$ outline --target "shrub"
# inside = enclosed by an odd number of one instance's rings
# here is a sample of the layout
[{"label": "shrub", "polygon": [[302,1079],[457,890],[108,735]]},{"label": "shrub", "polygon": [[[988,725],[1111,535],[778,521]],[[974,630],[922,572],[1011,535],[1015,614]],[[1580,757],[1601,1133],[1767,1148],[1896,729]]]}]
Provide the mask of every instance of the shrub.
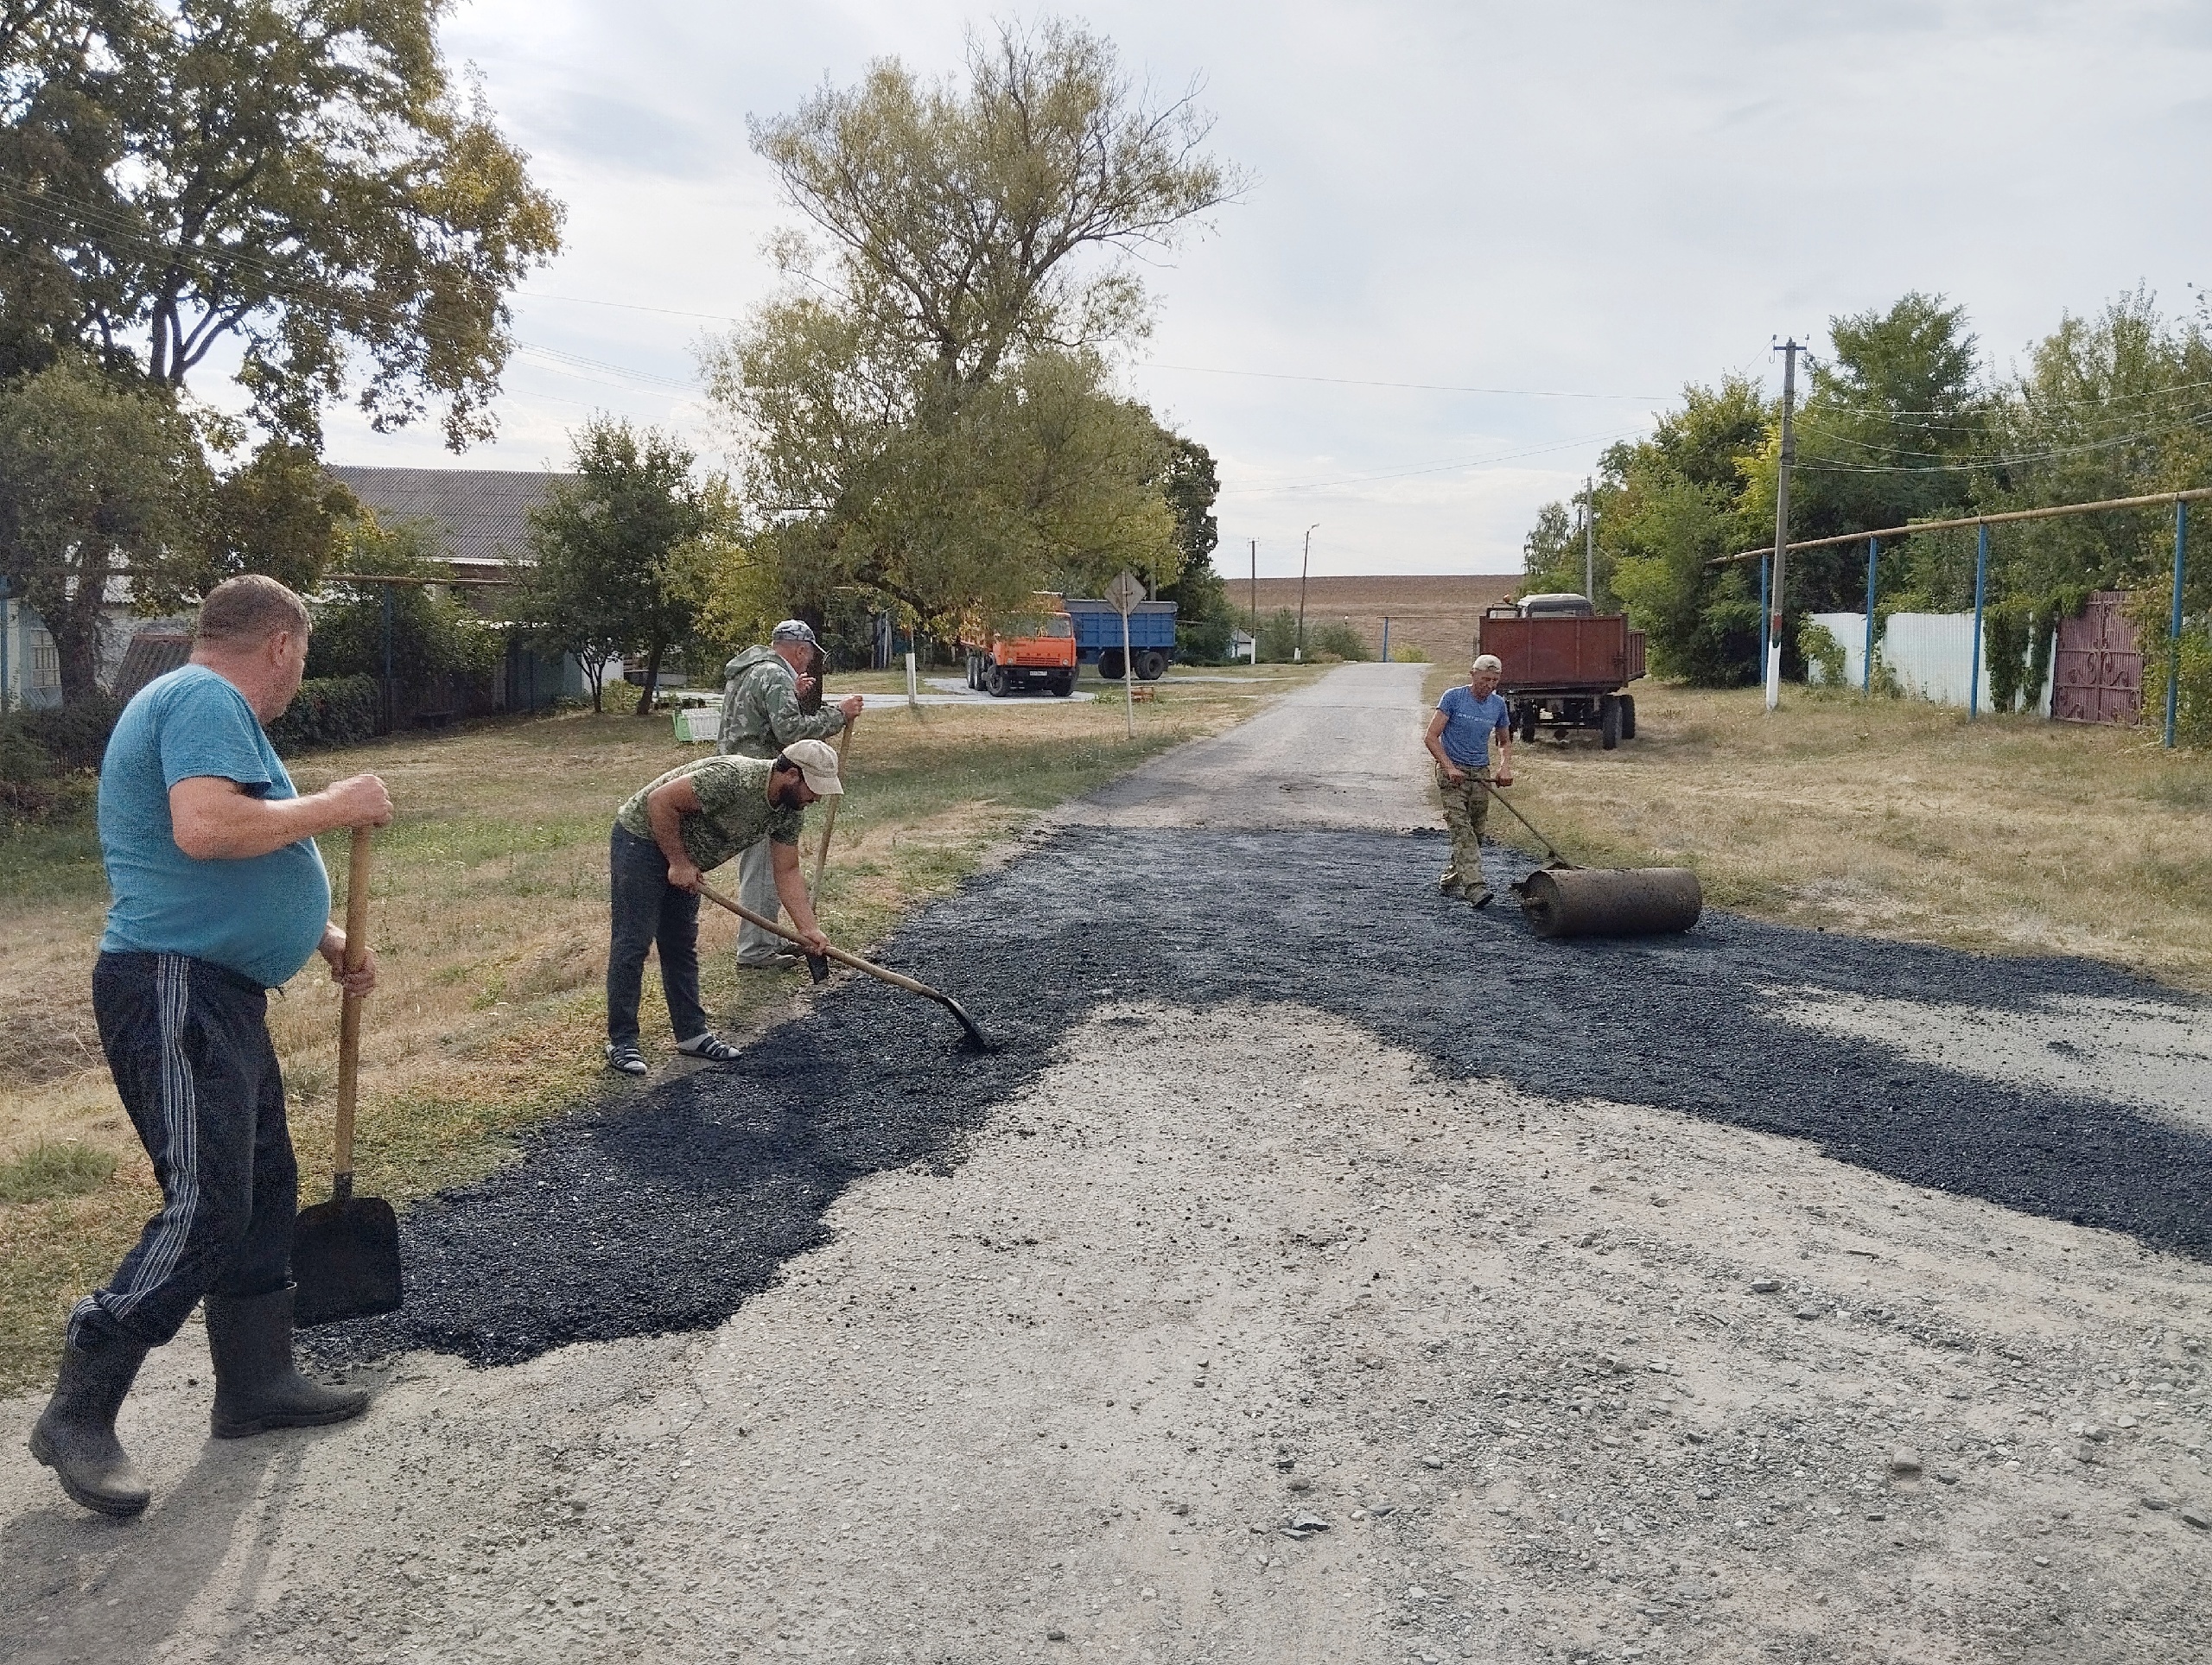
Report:
[{"label": "shrub", "polygon": [[1371,658],[1372,654],[1364,639],[1348,621],[1340,620],[1332,623],[1310,625],[1306,639],[1309,654],[1313,657],[1331,657],[1343,660],[1364,661]]},{"label": "shrub", "polygon": [[20,709],[15,719],[24,734],[47,754],[56,773],[98,770],[120,708],[103,693],[76,704],[53,708]]},{"label": "shrub", "polygon": [[1178,620],[1177,633],[1179,657],[1187,663],[1208,664],[1222,664],[1227,657],[1231,623],[1226,617]]},{"label": "shrub", "polygon": [[1298,622],[1296,613],[1290,607],[1278,609],[1261,622],[1256,632],[1258,658],[1265,663],[1287,663],[1293,659],[1297,640]]},{"label": "shrub", "polygon": [[[1846,680],[1846,649],[1827,627],[1807,618],[1799,631],[1799,648],[1808,670],[1808,680],[1830,686],[1842,686]],[[1818,677],[1809,674],[1815,670]]]},{"label": "shrub", "polygon": [[2040,691],[2040,678],[2030,684],[2031,639],[2036,609],[2024,599],[2009,599],[1986,608],[1983,632],[1992,711],[1998,713],[2012,713],[2024,697],[2031,702]]},{"label": "shrub", "polygon": [[1395,663],[1429,664],[1429,657],[1424,649],[1415,645],[1395,645],[1391,651],[1391,660]]},{"label": "shrub", "polygon": [[289,756],[310,749],[360,744],[375,737],[379,727],[380,699],[377,681],[365,674],[304,680],[286,711],[268,727],[271,741],[280,754]]}]

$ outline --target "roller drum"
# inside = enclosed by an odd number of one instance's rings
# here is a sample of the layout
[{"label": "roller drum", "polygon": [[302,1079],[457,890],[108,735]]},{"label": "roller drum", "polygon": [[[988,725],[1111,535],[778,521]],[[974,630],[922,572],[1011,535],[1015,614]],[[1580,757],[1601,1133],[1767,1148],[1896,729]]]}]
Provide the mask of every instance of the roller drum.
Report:
[{"label": "roller drum", "polygon": [[1701,887],[1694,872],[1682,867],[1613,868],[1541,868],[1517,887],[1527,918],[1537,937],[1624,937],[1687,931],[1697,922],[1702,909]]}]

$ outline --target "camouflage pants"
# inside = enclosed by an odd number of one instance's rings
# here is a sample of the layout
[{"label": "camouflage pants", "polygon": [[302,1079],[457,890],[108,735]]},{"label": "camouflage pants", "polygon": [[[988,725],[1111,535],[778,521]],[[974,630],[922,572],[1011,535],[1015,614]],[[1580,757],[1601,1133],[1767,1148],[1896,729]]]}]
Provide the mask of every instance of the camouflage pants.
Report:
[{"label": "camouflage pants", "polygon": [[1484,783],[1489,779],[1488,769],[1463,771],[1463,779],[1455,785],[1439,770],[1436,779],[1452,842],[1452,860],[1442,879],[1446,886],[1463,886],[1472,891],[1486,887],[1480,856],[1481,844],[1490,806],[1490,793]]}]

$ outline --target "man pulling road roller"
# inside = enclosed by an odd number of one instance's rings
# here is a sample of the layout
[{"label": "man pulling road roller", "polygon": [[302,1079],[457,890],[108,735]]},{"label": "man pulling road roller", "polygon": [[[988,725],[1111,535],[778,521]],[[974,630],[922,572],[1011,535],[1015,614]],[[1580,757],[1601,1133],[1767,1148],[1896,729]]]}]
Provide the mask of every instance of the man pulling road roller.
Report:
[{"label": "man pulling road roller", "polygon": [[[716,747],[720,754],[770,759],[798,740],[831,739],[860,716],[863,702],[857,694],[809,715],[800,702],[815,682],[811,673],[819,649],[812,629],[801,620],[786,620],[774,626],[768,645],[750,648],[729,660]],[[739,856],[739,899],[747,908],[772,920],[777,918],[779,889],[772,872],[770,841],[760,841]],[[791,966],[797,962],[786,944],[767,931],[749,923],[741,925],[736,963],[744,969],[768,969]]]},{"label": "man pulling road roller", "polygon": [[700,877],[731,859],[763,846],[774,887],[810,954],[824,954],[829,945],[815,918],[801,872],[797,846],[805,805],[843,791],[836,751],[820,740],[800,740],[771,759],[717,755],[698,759],[660,776],[626,800],[618,812],[610,842],[612,941],[607,977],[607,1067],[630,1076],[648,1072],[639,1045],[638,1010],[646,950],[657,947],[668,1010],[680,1053],[715,1063],[734,1058],[737,1050],[710,1031],[701,1001],[696,946]]},{"label": "man pulling road roller", "polygon": [[107,1283],[72,1312],[56,1390],[30,1434],[30,1450],[78,1503],[109,1516],[137,1515],[149,1490],[116,1436],[116,1417],[149,1350],[171,1340],[201,1298],[215,1379],[212,1432],[224,1439],[347,1420],[367,1408],[365,1393],[321,1385],[296,1373],[293,1361],[294,1288],[289,1277],[297,1180],[282,1078],[266,1022],[267,990],[284,985],[319,951],[349,996],[366,995],[377,982],[373,956],[346,971],[346,935],[329,919],[330,885],[314,838],[321,833],[386,823],[391,800],[377,776],[357,775],[300,798],[263,728],[290,704],[306,664],[310,620],[302,599],[274,579],[250,575],[218,584],[202,604],[188,664],[148,683],[124,709],[99,771],[99,829],[112,901],[92,975],[94,1014],[115,1085],[162,1185],[162,1204]]},{"label": "man pulling road roller", "polygon": [[[1452,860],[1440,884],[1446,896],[1465,899],[1479,909],[1493,901],[1481,864],[1481,847],[1491,798],[1490,782],[1502,788],[1513,781],[1511,709],[1496,691],[1503,674],[1499,658],[1484,653],[1472,661],[1469,683],[1446,690],[1427,730],[1425,744],[1437,763],[1437,783],[1452,843]],[[1491,745],[1494,735],[1498,747],[1498,763],[1494,777],[1491,766]]]}]

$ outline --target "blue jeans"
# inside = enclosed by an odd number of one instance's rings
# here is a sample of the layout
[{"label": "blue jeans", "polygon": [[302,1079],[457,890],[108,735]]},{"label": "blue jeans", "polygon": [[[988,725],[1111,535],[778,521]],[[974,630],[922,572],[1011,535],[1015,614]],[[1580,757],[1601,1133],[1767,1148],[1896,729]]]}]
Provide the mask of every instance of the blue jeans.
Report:
[{"label": "blue jeans", "polygon": [[610,840],[611,946],[607,976],[607,1035],[615,1045],[635,1045],[639,1039],[639,1007],[645,961],[649,949],[658,946],[663,988],[676,1039],[687,1041],[709,1027],[701,1001],[697,950],[698,896],[667,883],[667,860],[656,843],[616,824]]}]

